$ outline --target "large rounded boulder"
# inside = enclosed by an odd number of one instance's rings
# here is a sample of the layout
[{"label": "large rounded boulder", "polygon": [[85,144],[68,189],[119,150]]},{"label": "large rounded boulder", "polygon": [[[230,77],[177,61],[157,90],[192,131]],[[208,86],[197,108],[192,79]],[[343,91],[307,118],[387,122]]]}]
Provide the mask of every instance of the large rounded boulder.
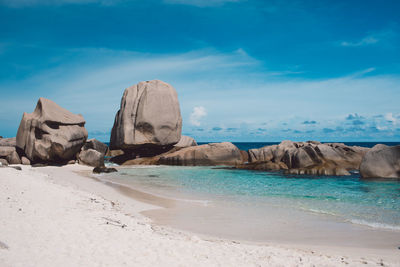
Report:
[{"label": "large rounded boulder", "polygon": [[181,140],[182,119],[176,90],[170,85],[164,82],[157,80],[153,80],[139,83],[126,89],[122,98],[120,108],[116,115],[114,125],[112,129],[110,143],[110,149],[137,150],[150,147],[155,150],[164,147],[171,147]]},{"label": "large rounded boulder", "polygon": [[363,158],[360,167],[360,173],[363,178],[400,178],[400,145],[394,146],[387,146],[382,144],[378,144],[368,151]]},{"label": "large rounded boulder", "polygon": [[88,135],[87,131],[84,127],[85,121],[82,115],[78,114],[74,114],[58,105],[54,102],[44,98],[40,98],[33,113],[24,113],[18,130],[16,142],[17,147],[25,152],[27,158],[33,162],[43,161],[48,162],[58,162],[62,163],[75,158],[77,153],[85,143]]}]

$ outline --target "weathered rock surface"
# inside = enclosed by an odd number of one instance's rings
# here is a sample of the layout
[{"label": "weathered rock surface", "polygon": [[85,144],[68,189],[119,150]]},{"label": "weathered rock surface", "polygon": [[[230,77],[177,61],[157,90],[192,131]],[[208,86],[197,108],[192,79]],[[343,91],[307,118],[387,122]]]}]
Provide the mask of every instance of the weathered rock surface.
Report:
[{"label": "weathered rock surface", "polygon": [[360,173],[363,178],[400,178],[400,145],[396,146],[388,146],[381,144],[376,145],[365,154],[362,160],[360,167]]},{"label": "weathered rock surface", "polygon": [[24,165],[30,165],[31,163],[29,159],[24,156],[22,156],[21,159],[21,163]]},{"label": "weathered rock surface", "polygon": [[110,159],[110,161],[121,165],[157,165],[161,164],[159,162],[160,158],[164,156],[182,149],[182,148],[177,147],[173,147],[172,149],[168,151],[161,154],[149,157],[134,157],[134,155],[124,154]]},{"label": "weathered rock surface", "polygon": [[290,174],[298,174],[303,175],[301,174],[312,175],[320,175],[341,176],[346,176],[350,175],[349,171],[343,168],[333,165],[323,165],[321,166],[316,166],[305,168],[293,169],[289,169],[285,171],[285,173]]},{"label": "weathered rock surface", "polygon": [[28,159],[32,162],[37,162],[41,161],[50,162],[64,162],[75,158],[76,155],[84,144],[87,138],[88,133],[84,127],[85,121],[82,115],[76,115],[61,107],[54,102],[44,98],[40,98],[33,113],[24,113],[23,117],[18,130],[16,141],[17,147],[24,151]]},{"label": "weathered rock surface", "polygon": [[0,138],[0,146],[3,146],[16,147],[16,137],[12,137],[14,138]]},{"label": "weathered rock surface", "polygon": [[78,156],[78,160],[80,164],[89,165],[87,166],[97,167],[104,166],[104,154],[103,154],[100,152],[90,148],[91,149],[83,150],[81,151]]},{"label": "weathered rock surface", "polygon": [[88,139],[84,145],[81,149],[81,151],[78,156],[78,162],[81,164],[97,167],[104,166],[104,158],[106,154],[108,151],[108,146],[105,144],[95,139]]},{"label": "weathered rock surface", "polygon": [[88,139],[82,148],[82,150],[86,150],[91,149],[95,150],[105,155],[107,154],[109,150],[107,145],[101,142],[96,139],[92,138],[94,139]]},{"label": "weathered rock surface", "polygon": [[285,163],[281,162],[275,163],[277,162],[267,161],[259,161],[261,162],[255,161],[257,162],[253,162],[245,164],[241,164],[237,166],[236,167],[236,168],[241,169],[261,170],[269,170],[274,171],[283,170],[287,170],[288,168]]},{"label": "weathered rock surface", "polygon": [[[165,149],[179,142],[181,135],[182,121],[177,94],[174,88],[170,85],[164,82],[156,80],[141,82],[126,89],[122,98],[120,108],[116,115],[114,125],[112,129],[110,143],[110,149],[135,150],[141,147],[150,147],[152,151],[157,147],[161,147]],[[144,155],[150,152],[145,150]]]},{"label": "weathered rock surface", "polygon": [[9,163],[7,164],[21,164],[21,160],[16,150],[16,147],[12,146],[0,146],[0,158],[5,160]]},{"label": "weathered rock surface", "polygon": [[187,136],[182,135],[178,143],[173,146],[177,147],[181,147],[181,148],[185,147],[196,146],[198,145],[194,138]]},{"label": "weathered rock surface", "polygon": [[350,147],[340,143],[329,143],[323,144],[315,141],[301,142],[283,141],[278,145],[266,146],[261,149],[249,149],[249,160],[252,164],[246,164],[240,168],[254,169],[259,170],[288,170],[287,173],[298,174],[338,175],[349,175],[348,170],[354,170],[359,168],[362,158],[368,150],[368,148],[354,146]]},{"label": "weathered rock surface", "polygon": [[108,150],[107,154],[105,155],[108,157],[114,157],[119,156],[124,154],[124,151],[122,150]]},{"label": "weathered rock surface", "polygon": [[228,142],[222,143],[213,143],[197,146],[193,146],[184,148],[172,153],[168,153],[160,158],[159,161],[160,164],[173,165],[196,166],[202,166],[229,165],[236,165],[242,163],[242,157],[239,149],[233,144]]}]

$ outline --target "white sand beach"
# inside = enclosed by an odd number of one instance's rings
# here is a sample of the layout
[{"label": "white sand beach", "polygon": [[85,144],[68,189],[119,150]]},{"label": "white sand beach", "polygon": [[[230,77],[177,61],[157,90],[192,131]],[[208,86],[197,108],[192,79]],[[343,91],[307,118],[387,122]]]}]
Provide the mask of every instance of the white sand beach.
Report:
[{"label": "white sand beach", "polygon": [[332,248],[331,252],[325,248],[321,250],[298,245],[260,244],[253,244],[236,240],[224,240],[216,237],[199,235],[177,229],[157,225],[140,213],[147,210],[158,209],[172,205],[167,201],[138,192],[135,199],[119,190],[83,175],[90,172],[92,168],[79,165],[68,165],[61,167],[49,167],[35,168],[28,166],[22,166],[22,172],[11,168],[0,168],[0,266],[187,266],[400,266],[400,250],[393,249],[393,254],[383,250],[381,255],[365,250],[365,255],[354,253],[348,248]]}]

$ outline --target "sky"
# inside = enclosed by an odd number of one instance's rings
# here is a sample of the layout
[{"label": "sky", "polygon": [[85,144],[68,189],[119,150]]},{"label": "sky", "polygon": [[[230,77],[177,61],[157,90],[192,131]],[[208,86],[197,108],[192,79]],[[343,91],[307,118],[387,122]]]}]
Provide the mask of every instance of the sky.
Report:
[{"label": "sky", "polygon": [[400,1],[342,0],[146,0],[0,0],[0,136],[15,137],[23,112],[33,112],[39,97],[51,99],[66,109],[84,116],[89,136],[107,142],[124,89],[141,81],[159,79],[171,84],[177,91],[183,120],[183,134],[194,137],[198,141],[234,141],[275,142],[288,139],[298,141],[312,140],[327,141],[400,141]]}]

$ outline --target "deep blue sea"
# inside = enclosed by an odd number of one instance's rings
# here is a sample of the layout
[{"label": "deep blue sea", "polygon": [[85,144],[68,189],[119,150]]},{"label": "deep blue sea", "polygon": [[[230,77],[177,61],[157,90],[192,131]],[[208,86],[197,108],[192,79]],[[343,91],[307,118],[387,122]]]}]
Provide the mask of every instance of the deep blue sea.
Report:
[{"label": "deep blue sea", "polygon": [[[362,180],[357,172],[353,172],[351,176],[324,176],[286,175],[281,172],[270,172],[243,170],[217,167],[190,167],[168,166],[142,166],[138,167],[125,168],[107,178],[120,183],[126,184],[168,197],[209,200],[225,198],[235,203],[246,203],[250,206],[259,203],[270,203],[277,205],[287,206],[308,212],[332,216],[339,220],[374,227],[400,231],[400,181],[394,180]],[[278,143],[233,143],[243,150],[245,150]],[[377,143],[347,143],[345,144],[371,147]],[[396,145],[400,143],[385,143],[389,145]]]}]

